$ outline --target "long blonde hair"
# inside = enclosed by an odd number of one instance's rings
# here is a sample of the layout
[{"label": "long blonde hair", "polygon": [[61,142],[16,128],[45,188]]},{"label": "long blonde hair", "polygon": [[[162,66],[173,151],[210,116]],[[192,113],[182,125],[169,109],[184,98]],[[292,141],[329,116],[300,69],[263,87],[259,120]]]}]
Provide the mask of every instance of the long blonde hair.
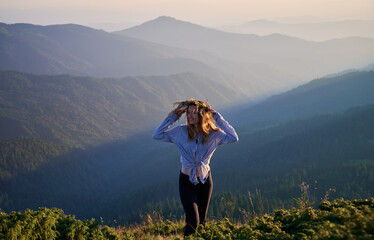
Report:
[{"label": "long blonde hair", "polygon": [[[171,113],[186,112],[189,106],[196,106],[198,109],[198,115],[199,121],[197,125],[190,125],[188,120],[186,116],[186,123],[188,131],[188,140],[191,141],[197,138],[197,137],[200,132],[203,136],[203,145],[207,142],[210,131],[219,131],[221,128],[216,127],[214,118],[213,117],[210,106],[207,102],[196,100],[191,98],[185,101],[174,102],[174,105],[178,105]],[[177,117],[180,117],[181,113],[180,115]]]}]

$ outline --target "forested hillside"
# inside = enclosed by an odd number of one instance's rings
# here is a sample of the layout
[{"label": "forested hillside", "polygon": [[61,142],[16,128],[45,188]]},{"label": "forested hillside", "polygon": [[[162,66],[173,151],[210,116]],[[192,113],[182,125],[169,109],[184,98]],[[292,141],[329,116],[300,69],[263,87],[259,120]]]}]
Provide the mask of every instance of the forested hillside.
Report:
[{"label": "forested hillside", "polygon": [[227,104],[231,101],[239,98],[240,94],[227,89],[223,86],[199,75],[190,73],[160,77],[130,77],[119,79],[112,78],[102,79],[90,77],[77,77],[69,75],[52,76],[48,75],[37,75],[8,71],[0,71],[0,140],[5,140],[13,137],[24,136],[52,141],[76,147],[96,146],[104,143],[127,138],[130,134],[154,125],[153,122],[155,118],[165,116],[167,109],[172,109],[172,103],[192,96],[201,99],[208,98],[211,103],[222,104]]},{"label": "forested hillside", "polygon": [[14,138],[1,142],[0,143],[0,179],[13,178],[20,174],[21,174],[33,171],[39,168],[45,164],[48,164],[51,159],[55,159],[64,155],[68,153],[71,149],[63,145],[59,145],[52,142],[48,142],[40,139],[35,139],[23,137],[17,137],[19,138]]}]

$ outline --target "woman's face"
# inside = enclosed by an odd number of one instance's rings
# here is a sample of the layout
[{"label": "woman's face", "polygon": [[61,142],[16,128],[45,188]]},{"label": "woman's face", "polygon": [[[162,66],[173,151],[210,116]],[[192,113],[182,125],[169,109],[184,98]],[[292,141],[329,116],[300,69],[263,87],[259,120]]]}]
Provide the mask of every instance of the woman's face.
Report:
[{"label": "woman's face", "polygon": [[199,107],[192,105],[188,107],[187,112],[187,119],[189,124],[192,125],[197,124],[199,121],[199,117],[198,108]]}]

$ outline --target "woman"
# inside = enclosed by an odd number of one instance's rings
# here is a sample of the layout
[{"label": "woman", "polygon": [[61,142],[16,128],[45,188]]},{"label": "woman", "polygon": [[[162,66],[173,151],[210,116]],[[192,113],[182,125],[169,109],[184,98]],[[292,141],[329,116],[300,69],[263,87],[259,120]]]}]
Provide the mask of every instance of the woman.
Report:
[{"label": "woman", "polygon": [[[198,224],[205,224],[209,204],[212,192],[213,184],[209,165],[211,157],[218,146],[223,144],[237,142],[239,138],[233,127],[228,124],[219,113],[215,111],[206,103],[192,99],[181,102],[176,102],[175,105],[178,105],[156,129],[153,135],[154,139],[166,142],[171,142],[177,145],[181,154],[180,160],[182,165],[179,180],[179,191],[181,200],[186,216],[186,226],[184,230],[184,235],[187,236],[194,233]],[[180,125],[170,129],[170,126],[182,116],[186,111],[186,124]]]}]

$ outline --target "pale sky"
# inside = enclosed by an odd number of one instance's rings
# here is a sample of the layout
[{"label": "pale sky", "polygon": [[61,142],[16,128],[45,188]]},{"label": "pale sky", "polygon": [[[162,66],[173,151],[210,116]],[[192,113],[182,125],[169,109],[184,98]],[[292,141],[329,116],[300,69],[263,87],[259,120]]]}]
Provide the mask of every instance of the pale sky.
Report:
[{"label": "pale sky", "polygon": [[0,22],[9,23],[16,23],[23,22],[43,25],[73,23],[100,28],[107,30],[118,30],[145,22],[161,16],[170,16],[185,21],[211,27],[235,24],[239,24],[253,20],[260,19],[276,20],[283,22],[301,22],[334,21],[353,19],[374,19],[374,0],[0,0]]}]

